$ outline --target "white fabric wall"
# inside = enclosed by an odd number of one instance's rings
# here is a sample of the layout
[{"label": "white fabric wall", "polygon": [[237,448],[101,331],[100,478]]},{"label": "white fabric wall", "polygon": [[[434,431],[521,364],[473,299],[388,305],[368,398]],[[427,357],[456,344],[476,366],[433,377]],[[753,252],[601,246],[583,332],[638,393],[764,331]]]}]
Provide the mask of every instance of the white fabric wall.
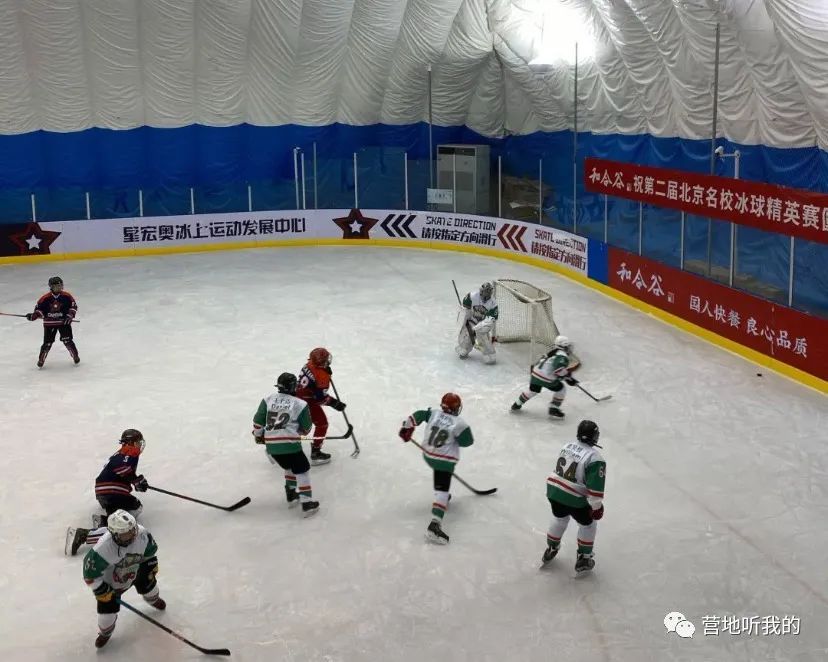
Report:
[{"label": "white fabric wall", "polygon": [[268,0],[0,0],[0,133],[13,134],[36,130],[73,131],[91,128],[174,127],[197,123],[221,127],[246,122],[258,125],[411,123],[427,119],[426,66],[434,62],[434,122],[445,125],[467,125],[487,136],[573,128],[573,70],[563,60],[541,69],[527,65],[542,45],[543,10],[563,5],[580,17],[595,43],[596,58],[580,64],[580,130],[709,138],[715,23],[721,21],[720,134],[737,142],[784,146],[828,146],[828,0]]}]

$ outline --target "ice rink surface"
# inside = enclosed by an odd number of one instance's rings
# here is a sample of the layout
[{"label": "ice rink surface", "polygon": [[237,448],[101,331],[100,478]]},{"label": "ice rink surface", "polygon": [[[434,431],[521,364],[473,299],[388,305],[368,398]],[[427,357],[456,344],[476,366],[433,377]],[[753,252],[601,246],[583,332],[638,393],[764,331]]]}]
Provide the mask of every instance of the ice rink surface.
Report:
[{"label": "ice rink surface", "polygon": [[[66,525],[87,526],[95,504],[92,484],[124,428],[137,427],[148,440],[139,468],[153,485],[223,504],[250,495],[252,504],[231,514],[150,492],[145,495],[143,522],[159,541],[159,584],[169,609],[150,614],[206,647],[229,647],[237,661],[404,662],[480,661],[711,662],[820,661],[828,659],[828,399],[554,274],[506,261],[453,253],[362,247],[243,251],[1,267],[0,311],[27,312],[57,272],[80,303],[75,335],[82,361],[76,368],[58,341],[42,371],[34,367],[43,326],[0,317],[0,591],[0,661],[201,660],[200,654],[124,610],[111,642],[97,654],[95,602],[82,580],[81,559],[62,556]],[[557,324],[575,342],[584,366],[578,375],[589,390],[614,399],[599,405],[570,388],[561,424],[547,419],[547,393],[513,416],[507,410],[528,379],[527,345],[500,346],[497,366],[484,365],[478,352],[461,362],[454,353],[457,307],[450,278],[466,291],[494,277],[524,279],[552,293]],[[285,507],[282,476],[250,438],[251,416],[281,371],[297,371],[318,344],[332,350],[334,378],[363,450],[359,459],[349,459],[350,440],[327,442],[335,461],[310,472],[321,513],[307,520]],[[550,514],[544,486],[559,449],[587,416],[598,422],[607,463],[606,516],[599,524],[594,575],[574,580],[576,526],[572,523],[552,569],[538,571]],[[396,437],[401,419],[415,409],[435,405],[448,389],[459,393],[477,442],[464,452],[457,473],[480,488],[499,487],[497,495],[477,497],[456,483],[444,525],[452,544],[440,548],[423,542],[432,500],[431,473],[416,450]],[[759,617],[759,633],[704,635],[704,616]],[[762,635],[761,618],[797,616],[799,635]],[[663,618],[678,610],[697,627],[692,640],[666,633]],[[340,415],[328,410],[334,432],[345,429]],[[132,590],[124,598],[153,613]]]}]

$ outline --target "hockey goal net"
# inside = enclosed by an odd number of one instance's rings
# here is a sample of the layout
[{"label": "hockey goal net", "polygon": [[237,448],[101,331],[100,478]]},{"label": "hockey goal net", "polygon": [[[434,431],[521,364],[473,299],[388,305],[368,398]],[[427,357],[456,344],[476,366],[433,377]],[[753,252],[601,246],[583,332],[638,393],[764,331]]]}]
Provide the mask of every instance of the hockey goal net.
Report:
[{"label": "hockey goal net", "polygon": [[498,317],[496,329],[497,341],[501,343],[518,342],[530,342],[530,362],[534,363],[540,355],[553,348],[555,337],[560,334],[553,317],[551,295],[535,286],[520,280],[498,279],[495,283],[495,295],[498,306]]}]

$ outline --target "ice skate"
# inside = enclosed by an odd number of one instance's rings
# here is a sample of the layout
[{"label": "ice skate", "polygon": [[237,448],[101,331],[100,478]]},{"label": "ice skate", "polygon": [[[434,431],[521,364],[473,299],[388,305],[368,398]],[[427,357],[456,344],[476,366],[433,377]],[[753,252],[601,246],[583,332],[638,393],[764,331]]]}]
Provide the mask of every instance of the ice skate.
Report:
[{"label": "ice skate", "polygon": [[68,556],[75,556],[80,548],[86,541],[87,536],[89,533],[89,529],[70,527],[66,531],[66,536],[64,553]]},{"label": "ice skate", "polygon": [[541,568],[546,567],[556,556],[559,550],[558,546],[554,548],[549,545],[542,555],[542,563]]},{"label": "ice skate", "polygon": [[578,554],[575,566],[575,570],[578,575],[592,571],[595,565],[593,554]]},{"label": "ice skate", "polygon": [[95,647],[100,648],[104,647],[111,637],[111,635],[107,635],[99,634],[95,641]]},{"label": "ice skate", "polygon": [[321,450],[321,448],[311,448],[311,465],[316,466],[328,463],[331,461],[331,455]]},{"label": "ice skate", "polygon": [[293,508],[299,504],[299,498],[298,494],[294,488],[285,486],[285,490],[287,503],[289,508]]},{"label": "ice skate", "polygon": [[435,544],[445,545],[449,543],[449,537],[441,528],[440,522],[433,520],[428,526],[426,534],[426,540]]},{"label": "ice skate", "polygon": [[564,412],[562,412],[560,408],[554,405],[550,405],[548,411],[549,416],[554,418],[563,419],[565,416]]},{"label": "ice skate", "polygon": [[302,507],[303,517],[306,518],[310,517],[314,515],[318,512],[320,503],[317,501],[307,501],[302,503]]}]

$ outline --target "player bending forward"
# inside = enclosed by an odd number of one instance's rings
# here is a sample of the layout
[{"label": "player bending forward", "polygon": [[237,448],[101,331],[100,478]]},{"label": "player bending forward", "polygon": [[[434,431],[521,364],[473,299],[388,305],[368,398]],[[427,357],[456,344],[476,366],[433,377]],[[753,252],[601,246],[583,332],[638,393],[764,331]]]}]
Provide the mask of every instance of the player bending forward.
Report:
[{"label": "player bending forward", "polygon": [[328,463],[331,459],[330,454],[321,450],[328,427],[328,420],[322,406],[329,406],[337,411],[343,411],[346,407],[345,403],[327,394],[330,387],[332,371],[331,367],[332,355],[327,349],[319,347],[312,350],[309,356],[309,360],[301,370],[299,377],[299,387],[295,395],[307,403],[310,409],[310,416],[314,426],[314,440],[311,446],[311,464],[316,465]]},{"label": "player bending forward", "polygon": [[285,472],[285,490],[288,506],[292,507],[301,502],[303,517],[309,517],[319,510],[319,502],[312,500],[312,492],[309,474],[310,464],[297,437],[309,433],[312,424],[309,404],[295,396],[297,383],[296,377],[289,373],[282,373],[277,380],[278,393],[271,394],[262,400],[254,416],[253,433],[256,443],[265,445],[269,460],[274,464],[278,464]]},{"label": "player bending forward", "polygon": [[73,296],[68,292],[63,290],[63,280],[58,276],[52,276],[48,282],[50,291],[39,298],[32,313],[26,315],[26,320],[33,321],[43,318],[44,335],[37,362],[37,367],[42,368],[58,332],[61,340],[69,352],[75,364],[80,362],[78,351],[73,339],[73,335],[71,325],[77,312],[77,304]]},{"label": "player bending forward", "polygon": [[450,538],[440,527],[450,499],[450,485],[455,466],[459,460],[460,448],[473,445],[473,437],[470,427],[459,415],[462,409],[461,397],[453,393],[447,393],[441,398],[440,410],[430,408],[416,411],[403,422],[398,435],[406,442],[410,441],[416,426],[426,422],[426,434],[422,445],[424,460],[433,470],[434,501],[432,505],[432,519],[427,529],[426,539],[437,544],[447,544]]},{"label": "player bending forward", "polygon": [[140,492],[146,492],[148,484],[144,476],[137,473],[139,457],[145,446],[145,440],[141,432],[135,429],[128,429],[123,431],[119,441],[120,449],[110,457],[105,466],[95,480],[95,497],[105,514],[93,516],[93,529],[78,528],[70,527],[67,531],[65,554],[75,556],[82,544],[95,545],[106,531],[107,517],[116,511],[123,510],[129,512],[136,520],[142,511],[142,503],[131,493],[133,489]]},{"label": "player bending forward", "polygon": [[582,420],[577,428],[577,441],[569,443],[560,450],[554,473],[547,478],[547,496],[552,509],[553,515],[547,535],[547,548],[542,557],[542,567],[549,563],[558,554],[561,539],[572,516],[579,524],[577,557],[575,568],[577,573],[589,571],[594,567],[593,549],[597,528],[597,521],[603,517],[604,510],[603,504],[606,464],[598,449],[599,427],[591,420]]},{"label": "player bending forward", "polygon": [[492,282],[483,282],[478,292],[469,292],[464,298],[462,304],[465,311],[465,318],[458,337],[458,344],[456,350],[460,358],[466,359],[475,346],[481,351],[487,364],[494,364],[496,359],[496,353],[493,345],[495,329],[495,323],[498,317],[498,307],[497,302],[493,295],[494,289]]},{"label": "player bending forward", "polygon": [[83,567],[84,580],[92,590],[97,601],[98,631],[95,646],[100,649],[108,642],[114,630],[120,606],[119,597],[133,585],[146,602],[158,610],[164,610],[167,604],[159,595],[156,576],[158,570],[157,545],[151,534],[142,526],[137,524],[135,518],[124,510],[117,510],[109,516],[107,530],[85,557]]},{"label": "player bending forward", "polygon": [[580,367],[580,363],[570,359],[571,343],[567,337],[560,335],[556,337],[553,349],[530,369],[530,383],[527,391],[523,391],[511,406],[512,411],[519,411],[525,403],[540,393],[545,388],[553,391],[553,397],[548,410],[549,415],[558,418],[564,418],[565,415],[561,409],[566,395],[566,384],[573,386],[579,382],[571,374]]}]

